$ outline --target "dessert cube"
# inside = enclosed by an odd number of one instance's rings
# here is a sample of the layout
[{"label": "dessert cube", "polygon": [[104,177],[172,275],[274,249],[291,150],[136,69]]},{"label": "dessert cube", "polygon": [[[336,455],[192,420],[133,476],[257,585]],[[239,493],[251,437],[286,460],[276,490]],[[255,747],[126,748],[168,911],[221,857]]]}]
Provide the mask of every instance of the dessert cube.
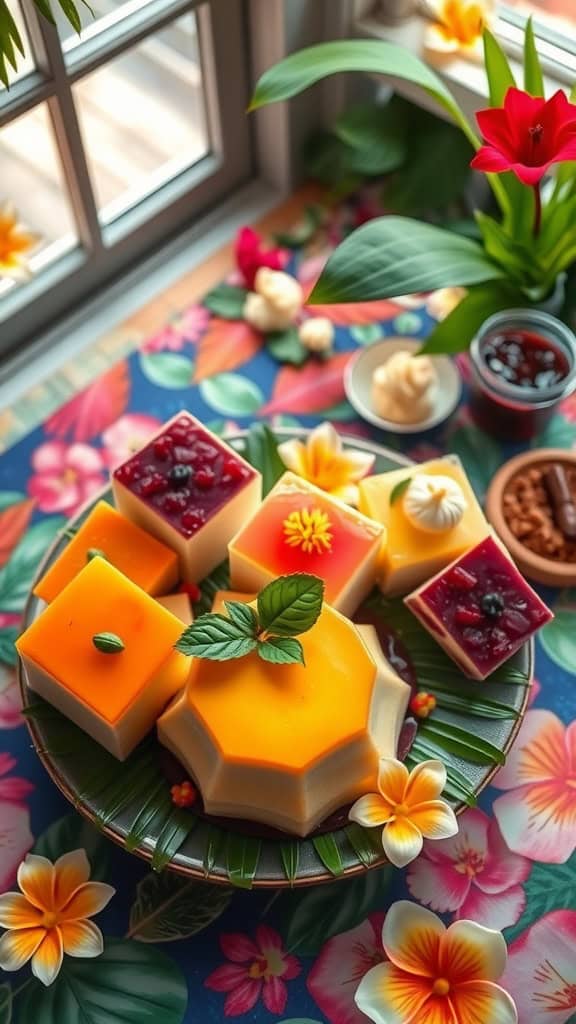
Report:
[{"label": "dessert cube", "polygon": [[[389,596],[405,594],[436,573],[477,543],[489,533],[489,527],[459,459],[453,455],[366,478],[359,482],[360,497],[359,508],[364,514],[381,523],[387,528],[387,543],[382,555],[380,574],[380,585],[383,592]],[[406,492],[390,502],[395,487],[417,474],[448,477],[459,485],[465,504],[463,515],[456,525],[444,531],[434,532],[418,528],[406,515],[403,501]]]},{"label": "dessert cube", "polygon": [[92,510],[62,552],[34,587],[34,594],[48,603],[81,571],[94,554],[99,553],[147,593],[154,595],[170,590],[178,581],[178,559],[173,551],[119,513],[108,502],[100,501]]},{"label": "dessert cube", "polygon": [[225,559],[228,542],[258,507],[261,497],[261,475],[231,448],[187,412],[181,412],[166,424],[146,446],[113,472],[112,483],[116,506],[127,517],[173,549],[179,557],[181,575],[185,581],[194,582],[203,578]]},{"label": "dessert cube", "polygon": [[404,599],[405,603],[464,673],[471,678],[484,679],[510,657],[541,627],[553,618],[553,614],[523,578],[505,550],[492,536],[488,536],[471,550]]},{"label": "dessert cube", "polygon": [[332,812],[375,788],[379,758],[394,756],[409,697],[409,686],[378,667],[353,623],[325,604],[315,625],[300,637],[306,664],[272,665],[254,653],[226,663],[193,658],[189,683],[158,721],[159,741],[177,757],[200,788],[207,813],[258,821],[302,836],[307,834]]},{"label": "dessert cube", "polygon": [[292,472],[286,472],[269,493],[257,511],[229,544],[231,587],[243,591],[257,591],[278,576],[298,572],[313,573],[325,581],[325,598],[328,604],[347,615],[351,615],[373,586],[376,578],[378,559],[385,534],[384,528]]},{"label": "dessert cube", "polygon": [[247,604],[253,602],[256,597],[256,593],[247,593],[229,590],[220,590],[215,593],[212,605],[211,611],[215,613],[226,614],[225,602],[233,602],[235,601]]},{"label": "dessert cube", "polygon": [[190,597],[185,593],[175,593],[166,595],[157,598],[158,603],[183,623],[189,626],[194,620],[194,616],[191,604]]},{"label": "dessert cube", "polygon": [[[182,632],[182,622],[102,558],[96,557],[85,566],[18,639],[17,645],[29,686],[56,707],[120,760],[124,760],[150,730],[167,703],[185,683],[190,669],[189,659],[172,649]],[[113,633],[123,642],[123,649],[106,653],[95,645],[94,636]]]}]

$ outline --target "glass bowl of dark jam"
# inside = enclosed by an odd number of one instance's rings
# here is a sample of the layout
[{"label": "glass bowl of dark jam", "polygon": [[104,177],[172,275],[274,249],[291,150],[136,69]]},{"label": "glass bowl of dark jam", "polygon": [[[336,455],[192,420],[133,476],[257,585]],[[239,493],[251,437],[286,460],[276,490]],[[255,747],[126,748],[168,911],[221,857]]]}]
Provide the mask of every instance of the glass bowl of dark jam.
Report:
[{"label": "glass bowl of dark jam", "polygon": [[472,341],[470,355],[472,369],[471,390],[471,411],[478,425],[492,435],[511,441],[527,441],[544,428],[560,401],[576,389],[576,337],[566,325],[548,313],[530,309],[512,309],[495,314],[486,320]]}]

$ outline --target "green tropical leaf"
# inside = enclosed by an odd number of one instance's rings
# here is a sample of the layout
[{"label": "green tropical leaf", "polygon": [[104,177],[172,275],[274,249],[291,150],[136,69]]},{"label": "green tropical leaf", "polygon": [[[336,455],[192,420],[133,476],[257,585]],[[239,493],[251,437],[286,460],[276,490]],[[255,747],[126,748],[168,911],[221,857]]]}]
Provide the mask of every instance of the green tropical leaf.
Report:
[{"label": "green tropical leaf", "polygon": [[217,613],[208,613],[201,616],[185,629],[175,646],[176,650],[186,655],[220,661],[243,657],[255,649],[258,643],[245,622],[241,625],[225,616]]},{"label": "green tropical leaf", "polygon": [[382,837],[382,832],[381,828],[373,829],[364,828],[356,823],[352,823],[344,828],[345,834],[352,847],[365,867],[369,867],[377,861],[382,859],[383,854]]},{"label": "green tropical leaf", "polygon": [[140,1024],[144,1021],[156,1021],[160,1024],[183,1024],[188,999],[187,986],[181,970],[176,963],[154,947],[131,941],[107,940],[103,954],[95,959],[66,958],[57,979],[48,988],[35,980],[19,998],[19,1020],[36,1024],[120,1024]]},{"label": "green tropical leaf", "polygon": [[194,881],[167,872],[159,876],[153,873],[147,875],[138,883],[135,901],[130,910],[129,937],[145,943],[170,942],[188,938],[203,930],[224,913],[230,903],[233,892],[231,888]]},{"label": "green tropical leaf", "polygon": [[286,894],[283,900],[285,920],[282,932],[285,937],[285,947],[302,956],[316,956],[325,943],[333,936],[353,928],[365,920],[369,913],[386,906],[387,895],[392,873],[388,867],[381,867],[365,873],[354,878]]},{"label": "green tropical leaf", "polygon": [[[442,795],[457,803],[465,803],[473,808],[477,802],[476,797],[466,777],[452,765],[445,765],[447,772],[447,782]],[[428,742],[418,733],[410,752],[405,760],[407,767],[413,769],[417,764],[429,759],[437,759],[439,755],[438,747]]]},{"label": "green tropical leaf", "polygon": [[566,672],[573,673],[576,662],[576,619],[575,612],[570,608],[562,607],[562,597],[558,605],[554,608],[555,618],[544,626],[539,633],[539,641],[546,653],[553,662]]},{"label": "green tropical leaf", "polygon": [[547,864],[535,862],[528,878],[523,887],[526,897],[525,908],[519,920],[512,926],[503,930],[508,946],[533,923],[540,920],[553,910],[576,906],[576,854],[575,852],[566,864]]},{"label": "green tropical leaf", "polygon": [[544,97],[544,84],[542,71],[534,34],[532,16],[529,16],[526,23],[524,39],[524,87],[525,91],[536,97]]},{"label": "green tropical leaf", "polygon": [[266,346],[268,351],[272,357],[281,363],[287,363],[293,365],[301,365],[306,361],[310,354],[306,348],[302,345],[296,327],[291,327],[284,331],[271,333],[266,336]]},{"label": "green tropical leaf", "polygon": [[198,601],[194,603],[194,613],[197,619],[202,614],[209,612],[212,607],[215,595],[220,590],[226,590],[230,589],[230,580],[228,560],[218,566],[200,583],[201,595]]},{"label": "green tropical leaf", "polygon": [[[461,199],[472,172],[470,164],[474,151],[466,137],[453,125],[437,118],[422,110],[415,110],[409,114],[410,131],[407,138],[407,157],[401,172],[385,182],[383,189],[383,200],[385,207],[393,212],[413,217],[424,217],[430,210],[444,210]],[[442,176],[436,173],[438,153],[442,153]]]},{"label": "green tropical leaf", "polygon": [[39,565],[59,530],[65,525],[65,519],[61,516],[51,516],[35,524],[27,531],[13,551],[9,560],[0,570],[0,610],[6,612],[22,612]]},{"label": "green tropical leaf", "polygon": [[259,657],[268,662],[274,664],[283,664],[298,663],[305,666],[303,650],[301,643],[297,640],[291,637],[278,637],[270,636],[267,640],[259,642],[257,650]]},{"label": "green tropical leaf", "polygon": [[76,7],[72,0],[58,0],[59,5],[69,22],[78,34],[80,34],[82,27],[80,16]]},{"label": "green tropical leaf", "polygon": [[20,631],[18,627],[3,627],[0,631],[0,662],[12,666],[16,665],[17,661],[17,653],[14,645]]},{"label": "green tropical leaf", "polygon": [[11,1024],[12,1018],[12,990],[10,985],[6,984],[2,984],[0,987],[0,1024]]},{"label": "green tropical leaf", "polygon": [[199,385],[199,391],[203,401],[218,413],[225,416],[252,416],[264,405],[264,396],[258,385],[249,378],[236,373],[221,373],[202,381]]},{"label": "green tropical leaf", "polygon": [[517,86],[507,58],[499,42],[489,30],[485,29],[483,35],[484,59],[489,88],[490,106],[495,107],[502,106],[508,88]]},{"label": "green tropical leaf", "polygon": [[211,824],[208,829],[206,844],[203,861],[204,872],[206,876],[210,875],[226,844],[227,838],[227,834],[220,828]]},{"label": "green tropical leaf", "polygon": [[188,811],[184,809],[173,808],[169,814],[155,844],[151,864],[154,871],[161,872],[168,865],[195,825],[197,819]]},{"label": "green tropical leaf", "polygon": [[512,232],[508,231],[492,217],[480,211],[475,211],[475,217],[481,232],[485,250],[489,257],[504,268],[511,280],[515,281],[520,286],[528,286],[531,282],[540,283],[544,275],[544,269],[540,264],[535,253],[534,244],[525,244],[521,241],[516,241]]},{"label": "green tropical leaf", "polygon": [[408,488],[411,482],[412,477],[408,476],[406,478],[400,481],[393,487],[389,497],[389,504],[392,506],[405,492]]},{"label": "green tropical leaf", "polygon": [[52,823],[36,840],[32,852],[37,855],[45,857],[54,862],[61,856],[75,849],[84,849],[90,864],[90,880],[101,881],[108,881],[108,868],[111,845],[95,827],[78,814],[69,814]]},{"label": "green tropical leaf", "polygon": [[478,697],[459,696],[452,692],[445,689],[440,685],[428,685],[426,689],[436,697],[438,707],[484,718],[496,720],[517,719],[519,715],[519,711],[507,704]]},{"label": "green tropical leaf", "polygon": [[268,633],[280,637],[291,637],[308,631],[316,622],[321,610],[324,591],[323,581],[319,577],[306,573],[296,573],[280,577],[263,588],[258,595],[257,602],[260,627]]},{"label": "green tropical leaf", "polygon": [[328,833],[313,837],[312,842],[317,854],[324,865],[334,876],[339,876],[343,874],[344,868],[341,855],[337,843],[333,834]]},{"label": "green tropical leaf", "polygon": [[166,793],[166,779],[162,778],[152,785],[143,803],[126,836],[126,849],[130,852],[136,850],[150,833],[150,829],[158,813],[158,807]]},{"label": "green tropical leaf", "polygon": [[144,375],[149,381],[157,386],[168,389],[186,389],[191,387],[194,374],[194,363],[189,357],[175,352],[140,353],[140,367]]},{"label": "green tropical leaf", "polygon": [[279,232],[275,233],[274,237],[276,244],[284,248],[295,249],[300,249],[308,245],[312,240],[317,230],[323,222],[325,218],[325,209],[316,203],[306,206],[300,222],[289,232]]},{"label": "green tropical leaf", "polygon": [[421,723],[419,727],[419,734],[446,750],[473,763],[485,765],[497,764],[501,765],[505,764],[505,756],[500,749],[488,741],[479,737],[473,733],[447,722],[432,718]]},{"label": "green tropical leaf", "polygon": [[334,127],[334,133],[351,151],[349,159],[352,170],[364,175],[379,175],[397,170],[406,161],[406,129],[394,104],[381,105],[372,102],[349,107],[338,118]]},{"label": "green tropical leaf", "polygon": [[248,889],[252,888],[253,880],[257,871],[261,850],[261,842],[256,838],[235,833],[229,833],[227,838],[226,857],[226,864],[228,877],[232,885],[241,888]]},{"label": "green tropical leaf", "polygon": [[290,55],[266,71],[259,80],[250,106],[250,111],[277,101],[289,99],[327,76],[337,73],[354,71],[390,75],[412,82],[421,87],[450,114],[475,146],[479,142],[460,108],[440,78],[424,63],[411,52],[398,45],[378,40],[342,40],[318,44]]},{"label": "green tropical leaf", "polygon": [[255,634],[258,628],[258,619],[255,610],[249,606],[241,602],[231,601],[225,601],[224,604],[229,617],[236,625],[245,632]]},{"label": "green tropical leaf", "polygon": [[41,13],[50,23],[55,24],[55,19],[52,11],[51,4],[50,0],[34,0],[35,5]]},{"label": "green tropical leaf", "polygon": [[202,304],[214,314],[224,319],[237,320],[243,319],[243,310],[246,298],[248,293],[247,289],[222,283],[207,294],[202,300]]},{"label": "green tropical leaf", "polygon": [[454,354],[467,349],[474,335],[481,325],[490,315],[503,309],[525,304],[525,299],[519,289],[505,281],[493,281],[474,286],[446,318],[435,326],[420,351],[421,354],[439,354],[443,353]]},{"label": "green tropical leaf", "polygon": [[256,423],[251,426],[245,439],[244,456],[249,463],[262,474],[263,491],[265,497],[287,469],[278,453],[278,443],[273,433],[265,423]]},{"label": "green tropical leaf", "polygon": [[[398,216],[388,216],[372,220],[350,234],[331,255],[309,299],[309,303],[335,303],[368,301],[448,286],[477,284],[502,277],[502,270],[487,258],[481,246],[472,240],[426,223]],[[434,260],[430,259],[430,252],[434,252]]]},{"label": "green tropical leaf", "polygon": [[297,840],[291,840],[280,844],[280,850],[283,867],[288,880],[293,883],[297,876],[300,858],[301,843]]}]

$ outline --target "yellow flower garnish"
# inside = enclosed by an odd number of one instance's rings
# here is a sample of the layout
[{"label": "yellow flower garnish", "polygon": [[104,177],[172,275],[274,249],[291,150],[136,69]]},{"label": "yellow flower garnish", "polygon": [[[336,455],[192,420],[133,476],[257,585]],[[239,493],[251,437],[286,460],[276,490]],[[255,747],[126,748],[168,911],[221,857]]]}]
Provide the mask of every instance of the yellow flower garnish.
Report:
[{"label": "yellow flower garnish", "polygon": [[426,45],[429,49],[449,53],[459,50],[472,51],[479,47],[484,29],[489,22],[494,3],[480,0],[435,0],[429,5],[436,20],[426,31]]},{"label": "yellow flower garnish", "polygon": [[32,972],[46,987],[54,981],[61,968],[64,954],[79,957],[95,957],[103,952],[103,939],[99,928],[88,919],[103,910],[116,890],[103,882],[90,882],[90,866],[84,850],[78,849],[61,856],[54,864],[46,858],[29,854],[20,865],[17,878],[21,893],[9,892],[0,896],[0,927],[7,929],[0,939],[0,970],[17,972],[27,961],[32,960]]},{"label": "yellow flower garnish", "polygon": [[453,836],[458,833],[458,824],[453,810],[444,800],[438,799],[447,781],[446,769],[440,761],[432,760],[420,763],[410,773],[403,763],[393,758],[380,759],[378,782],[379,793],[372,793],[360,798],[350,809],[349,818],[365,827],[374,827],[383,825],[382,840],[384,851],[392,864],[399,868],[404,867],[419,855],[423,846],[423,839],[441,839]]},{"label": "yellow flower garnish", "polygon": [[373,468],[375,457],[370,453],[343,448],[341,439],[331,423],[326,422],[311,430],[306,442],[295,439],[281,443],[278,447],[278,453],[287,468],[328,493],[351,505],[358,505],[358,489],[357,482],[369,473]]},{"label": "yellow flower garnish", "polygon": [[0,204],[0,277],[5,276],[16,278],[26,277],[30,272],[26,254],[35,247],[39,240],[38,236],[28,232],[20,222],[13,206],[9,203]]},{"label": "yellow flower garnish", "polygon": [[283,523],[283,529],[285,541],[289,546],[301,548],[303,552],[310,554],[314,552],[320,554],[331,550],[333,537],[330,531],[332,525],[328,515],[317,507],[292,511]]}]

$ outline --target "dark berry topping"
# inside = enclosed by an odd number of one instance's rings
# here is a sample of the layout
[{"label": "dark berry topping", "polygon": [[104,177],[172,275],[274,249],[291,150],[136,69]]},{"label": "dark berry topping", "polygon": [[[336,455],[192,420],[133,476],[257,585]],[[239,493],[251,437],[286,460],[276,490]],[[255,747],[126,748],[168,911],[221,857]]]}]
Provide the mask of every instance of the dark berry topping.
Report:
[{"label": "dark berry topping", "polygon": [[486,616],[492,619],[498,619],[504,610],[505,605],[503,597],[499,593],[491,592],[483,595],[480,601],[480,605],[482,610]]},{"label": "dark berry topping", "polygon": [[192,471],[190,466],[180,463],[176,463],[171,469],[168,476],[170,483],[178,487],[186,485],[190,477]]}]

